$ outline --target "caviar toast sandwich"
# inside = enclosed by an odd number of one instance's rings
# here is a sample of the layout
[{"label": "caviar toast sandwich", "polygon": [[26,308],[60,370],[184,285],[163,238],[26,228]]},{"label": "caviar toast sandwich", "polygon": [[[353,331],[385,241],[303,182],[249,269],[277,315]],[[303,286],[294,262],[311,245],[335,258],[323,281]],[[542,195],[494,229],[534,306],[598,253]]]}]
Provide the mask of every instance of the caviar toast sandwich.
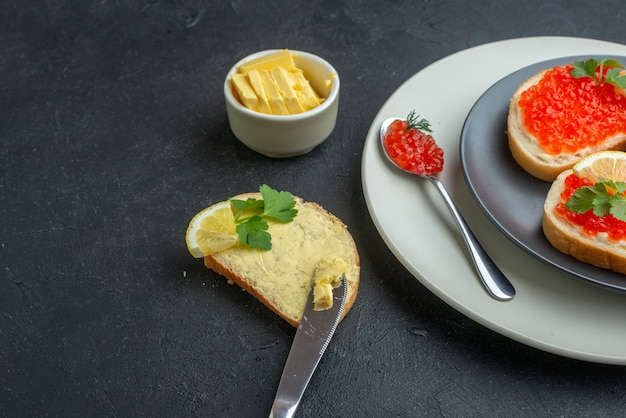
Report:
[{"label": "caviar toast sandwich", "polygon": [[602,151],[584,158],[572,168],[562,172],[552,184],[545,201],[542,224],[545,236],[556,249],[581,261],[626,275],[626,153],[619,151]]},{"label": "caviar toast sandwich", "polygon": [[205,266],[223,276],[232,284],[237,284],[294,327],[298,326],[312,288],[314,292],[314,310],[329,309],[333,304],[332,289],[341,285],[342,274],[346,276],[348,289],[342,319],[347,314],[356,300],[360,279],[360,259],[354,240],[343,222],[316,203],[306,201],[287,192],[279,192],[264,184],[258,193],[246,193],[216,204],[197,214],[192,220],[187,231],[187,245],[193,256],[203,258]]},{"label": "caviar toast sandwich", "polygon": [[510,102],[507,123],[508,146],[515,161],[530,174],[545,181],[553,181],[559,173],[570,168],[583,157],[602,150],[620,150],[626,148],[626,79],[621,70],[622,65],[614,60],[599,60],[591,59],[542,71],[531,77],[518,87]]}]

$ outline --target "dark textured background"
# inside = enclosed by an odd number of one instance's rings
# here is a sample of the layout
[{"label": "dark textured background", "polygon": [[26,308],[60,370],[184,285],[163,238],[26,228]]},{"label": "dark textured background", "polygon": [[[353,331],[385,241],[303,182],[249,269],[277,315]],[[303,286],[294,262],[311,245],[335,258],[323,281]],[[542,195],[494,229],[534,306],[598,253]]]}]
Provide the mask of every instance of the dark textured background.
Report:
[{"label": "dark textured background", "polygon": [[[361,188],[360,165],[362,146],[372,119],[390,94],[417,70],[449,54],[490,41],[537,35],[579,36],[626,43],[623,1],[351,1],[224,1],[4,0],[0,6],[0,416],[267,416],[295,331],[245,293],[208,270],[188,254],[183,239],[188,220],[199,210],[234,194],[257,189],[263,182],[320,203],[345,221],[357,241],[362,259],[362,285],[355,308],[342,324],[302,400],[299,416],[622,416],[626,398],[626,369],[557,357],[504,338],[465,318],[427,291],[387,250],[368,216]],[[269,159],[248,150],[234,138],[227,124],[222,92],[225,73],[239,58],[259,50],[284,47],[316,53],[329,60],[340,73],[342,86],[339,121],[331,138],[307,156],[283,160]]]}]

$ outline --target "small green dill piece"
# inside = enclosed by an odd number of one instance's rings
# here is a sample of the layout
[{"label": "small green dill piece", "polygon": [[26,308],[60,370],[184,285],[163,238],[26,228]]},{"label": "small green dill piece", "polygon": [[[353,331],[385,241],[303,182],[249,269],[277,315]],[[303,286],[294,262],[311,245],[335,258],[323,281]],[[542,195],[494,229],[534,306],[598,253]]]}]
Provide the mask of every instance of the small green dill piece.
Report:
[{"label": "small green dill piece", "polygon": [[412,110],[407,117],[407,126],[406,130],[414,129],[418,129],[422,131],[432,133],[432,129],[431,129],[429,121],[423,118],[420,119],[420,115],[416,114],[415,110]]}]

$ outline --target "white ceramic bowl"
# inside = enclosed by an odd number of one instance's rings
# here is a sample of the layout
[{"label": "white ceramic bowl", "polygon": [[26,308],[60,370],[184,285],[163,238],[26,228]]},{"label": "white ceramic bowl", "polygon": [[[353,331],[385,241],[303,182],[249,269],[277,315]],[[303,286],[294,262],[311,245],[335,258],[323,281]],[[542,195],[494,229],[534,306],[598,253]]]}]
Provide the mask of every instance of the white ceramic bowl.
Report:
[{"label": "white ceramic bowl", "polygon": [[[317,56],[306,52],[291,50],[296,66],[302,69],[305,76],[318,94],[325,98],[324,102],[312,109],[299,114],[289,115],[268,115],[247,108],[237,100],[233,93],[230,80],[231,74],[236,73],[239,66],[247,61],[275,52],[279,50],[266,50],[247,56],[234,65],[228,73],[224,85],[224,90],[227,113],[231,130],[238,139],[249,148],[270,157],[290,157],[306,154],[329,137],[335,126],[338,109],[340,82],[337,72],[328,62]],[[332,81],[330,86],[326,85],[326,80]]]}]

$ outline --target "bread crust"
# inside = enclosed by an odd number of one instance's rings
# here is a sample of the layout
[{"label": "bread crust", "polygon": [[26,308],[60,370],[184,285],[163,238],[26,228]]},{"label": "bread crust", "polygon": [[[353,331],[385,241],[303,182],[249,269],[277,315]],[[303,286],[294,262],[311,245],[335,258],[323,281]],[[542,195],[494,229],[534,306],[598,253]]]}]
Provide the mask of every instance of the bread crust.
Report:
[{"label": "bread crust", "polygon": [[[294,317],[283,311],[279,306],[257,289],[245,275],[238,271],[231,269],[224,261],[220,253],[204,257],[204,263],[206,267],[227,278],[228,282],[237,285],[257,299],[272,311],[295,328],[299,325],[300,317]],[[341,227],[345,235],[344,239],[349,243],[352,249],[354,258],[352,262],[355,264],[356,270],[354,280],[348,281],[348,292],[345,303],[343,312],[340,320],[342,320],[351,309],[356,299],[360,282],[360,259],[354,239],[343,222],[318,204],[314,202],[306,202],[299,197],[295,196],[295,199],[298,205],[303,205],[315,210],[322,214],[331,222]],[[250,197],[260,199],[261,197],[260,193],[245,193],[232,198],[244,200]]]},{"label": "bread crust", "polygon": [[585,235],[578,226],[557,215],[555,207],[561,201],[560,194],[565,189],[564,181],[567,176],[572,173],[572,170],[565,170],[556,178],[548,192],[544,206],[542,221],[542,227],[544,234],[550,243],[558,250],[573,257],[578,260],[601,268],[615,271],[622,274],[626,274],[626,242],[622,241],[617,242],[609,240],[606,233],[601,233],[596,236]]},{"label": "bread crust", "polygon": [[510,101],[507,122],[507,133],[509,149],[515,161],[526,171],[533,176],[546,181],[553,181],[562,171],[572,168],[574,164],[587,155],[604,150],[626,150],[626,134],[620,134],[609,138],[593,147],[588,147],[571,154],[564,154],[552,155],[542,150],[536,138],[525,129],[521,112],[518,104],[522,93],[532,86],[538,83],[548,70],[543,70],[529,78],[517,88]]}]

